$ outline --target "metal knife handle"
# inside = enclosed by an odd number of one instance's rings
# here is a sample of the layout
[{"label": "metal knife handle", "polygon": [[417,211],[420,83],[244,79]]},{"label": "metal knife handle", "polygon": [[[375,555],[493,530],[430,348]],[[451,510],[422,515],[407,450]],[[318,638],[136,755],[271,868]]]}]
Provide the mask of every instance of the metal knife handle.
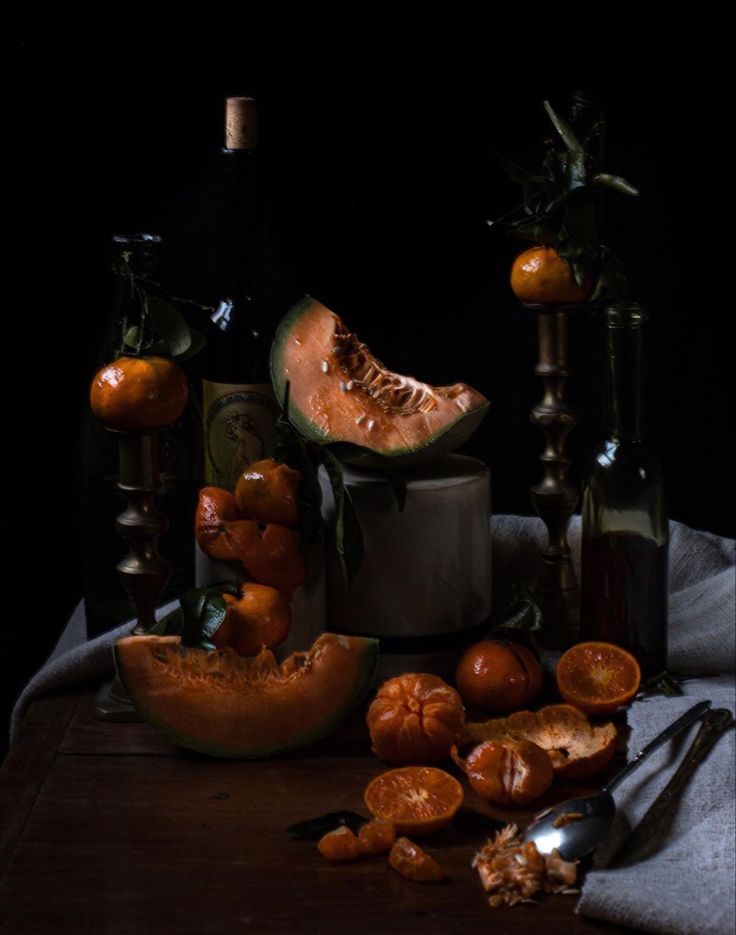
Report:
[{"label": "metal knife handle", "polygon": [[690,747],[675,773],[656,798],[634,830],[624,842],[613,860],[614,864],[620,864],[623,858],[630,862],[642,853],[645,846],[653,839],[654,833],[696,769],[722,735],[735,724],[734,719],[729,709],[713,709],[705,714],[699,730]]},{"label": "metal knife handle", "polygon": [[652,753],[668,740],[675,736],[695,721],[701,718],[706,711],[710,708],[711,702],[707,700],[699,703],[691,708],[653,739],[606,784],[603,791],[611,792]]}]

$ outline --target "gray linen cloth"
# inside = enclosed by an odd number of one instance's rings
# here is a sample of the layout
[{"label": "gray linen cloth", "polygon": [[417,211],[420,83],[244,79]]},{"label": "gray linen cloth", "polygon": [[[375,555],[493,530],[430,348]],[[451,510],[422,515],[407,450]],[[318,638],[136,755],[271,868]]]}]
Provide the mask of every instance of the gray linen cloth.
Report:
[{"label": "gray linen cloth", "polygon": [[[609,922],[653,932],[707,935],[732,935],[736,927],[735,895],[734,730],[722,738],[698,769],[677,805],[676,813],[660,830],[654,855],[630,866],[590,871],[576,911]],[[670,523],[669,670],[687,676],[684,698],[651,697],[634,703],[627,712],[630,727],[629,754],[633,755],[650,739],[698,700],[710,699],[714,706],[736,710],[734,675],[736,665],[735,542]],[[130,632],[130,622],[89,642],[81,604],[72,616],[48,661],[22,692],[11,719],[11,739],[15,736],[26,708],[38,696],[84,681],[108,678],[112,673],[111,646],[115,639]],[[611,834],[596,856],[596,867],[603,867],[630,826],[634,826],[675,770],[697,727],[664,747],[629,778],[616,793],[619,816]],[[493,519],[494,576],[515,577],[531,582],[544,533],[542,521],[531,517],[499,516]],[[575,560],[579,563],[580,521],[576,516],[571,525],[570,539]],[[172,604],[160,609],[163,615]]]}]

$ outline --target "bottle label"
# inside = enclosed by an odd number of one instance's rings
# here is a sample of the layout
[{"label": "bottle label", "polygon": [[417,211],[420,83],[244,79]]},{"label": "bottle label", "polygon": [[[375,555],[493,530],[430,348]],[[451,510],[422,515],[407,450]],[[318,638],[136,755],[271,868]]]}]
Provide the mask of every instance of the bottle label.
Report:
[{"label": "bottle label", "polygon": [[276,442],[275,424],[279,409],[272,386],[268,384],[244,385],[224,384],[203,380],[204,463],[205,484],[233,490],[238,478],[244,467],[251,463],[273,456]]}]

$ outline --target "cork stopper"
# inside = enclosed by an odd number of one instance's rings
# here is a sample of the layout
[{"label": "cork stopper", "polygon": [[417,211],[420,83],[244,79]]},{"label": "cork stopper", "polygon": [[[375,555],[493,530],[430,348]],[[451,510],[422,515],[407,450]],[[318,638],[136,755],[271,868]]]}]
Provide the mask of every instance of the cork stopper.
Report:
[{"label": "cork stopper", "polygon": [[251,97],[228,97],[226,101],[225,144],[226,149],[245,150],[251,150],[256,148],[257,142],[257,113],[256,100]]}]

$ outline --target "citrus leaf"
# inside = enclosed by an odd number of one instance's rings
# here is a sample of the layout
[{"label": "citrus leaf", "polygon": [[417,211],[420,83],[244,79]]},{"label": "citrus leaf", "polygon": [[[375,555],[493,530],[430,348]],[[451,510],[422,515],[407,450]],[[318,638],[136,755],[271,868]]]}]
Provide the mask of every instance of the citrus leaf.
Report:
[{"label": "citrus leaf", "polygon": [[154,635],[158,636],[171,635],[181,635],[183,626],[183,618],[181,606],[175,608],[155,623],[153,627],[149,630],[147,635]]},{"label": "citrus leaf", "polygon": [[126,330],[124,337],[124,349],[129,348],[137,353],[140,352],[143,336],[143,331],[141,327],[137,325],[133,325]]},{"label": "citrus leaf", "polygon": [[321,513],[322,493],[318,478],[316,462],[320,457],[312,457],[304,439],[288,417],[290,393],[290,381],[286,382],[282,412],[276,422],[276,443],[274,455],[275,460],[288,465],[299,472],[301,476],[297,498],[300,528],[300,533],[304,542],[311,543],[318,539],[322,531],[322,520]]},{"label": "citrus leaf", "polygon": [[224,619],[227,611],[227,606],[221,592],[227,587],[218,585],[217,588],[212,587],[199,589],[194,589],[187,592],[179,599],[183,618],[182,634],[182,646],[200,648],[211,650],[216,648],[212,638]]},{"label": "citrus leaf", "polygon": [[367,823],[368,819],[354,812],[344,810],[329,813],[325,815],[299,822],[286,828],[286,832],[294,840],[319,840],[324,834],[341,827],[346,826],[356,834],[361,826]]},{"label": "citrus leaf", "polygon": [[655,694],[661,694],[667,697],[673,697],[682,696],[684,693],[677,680],[671,675],[667,671],[663,671],[649,678],[645,683],[645,687],[648,692]]},{"label": "citrus leaf", "polygon": [[522,184],[532,178],[532,173],[527,169],[516,164],[503,155],[496,153],[496,159],[500,166],[512,181]]},{"label": "citrus leaf", "polygon": [[545,110],[564,144],[571,153],[576,153],[582,151],[582,147],[577,137],[572,128],[568,123],[558,116],[549,102],[545,100],[543,103]]},{"label": "citrus leaf", "polygon": [[631,196],[639,196],[639,190],[632,184],[622,177],[605,173],[599,173],[592,177],[592,182],[598,185],[612,189]]},{"label": "citrus leaf", "polygon": [[193,357],[207,346],[207,340],[201,333],[193,329],[189,329],[190,337],[190,344],[187,350],[179,354],[174,355],[176,360],[180,362],[186,361]]},{"label": "citrus leaf", "polygon": [[192,341],[190,330],[185,320],[179,311],[169,302],[156,296],[148,296],[147,302],[149,313],[155,329],[161,339],[165,342],[172,357],[176,357],[185,354],[190,348]]},{"label": "citrus leaf", "polygon": [[364,548],[362,529],[349,493],[344,483],[342,464],[334,454],[326,448],[322,448],[323,461],[333,490],[336,510],[335,525],[335,545],[349,583],[353,580],[358,571],[363,558]]},{"label": "citrus leaf", "polygon": [[518,581],[514,581],[511,585],[508,603],[503,622],[498,625],[498,629],[515,629],[533,632],[541,629],[542,619],[542,613],[531,591]]}]

